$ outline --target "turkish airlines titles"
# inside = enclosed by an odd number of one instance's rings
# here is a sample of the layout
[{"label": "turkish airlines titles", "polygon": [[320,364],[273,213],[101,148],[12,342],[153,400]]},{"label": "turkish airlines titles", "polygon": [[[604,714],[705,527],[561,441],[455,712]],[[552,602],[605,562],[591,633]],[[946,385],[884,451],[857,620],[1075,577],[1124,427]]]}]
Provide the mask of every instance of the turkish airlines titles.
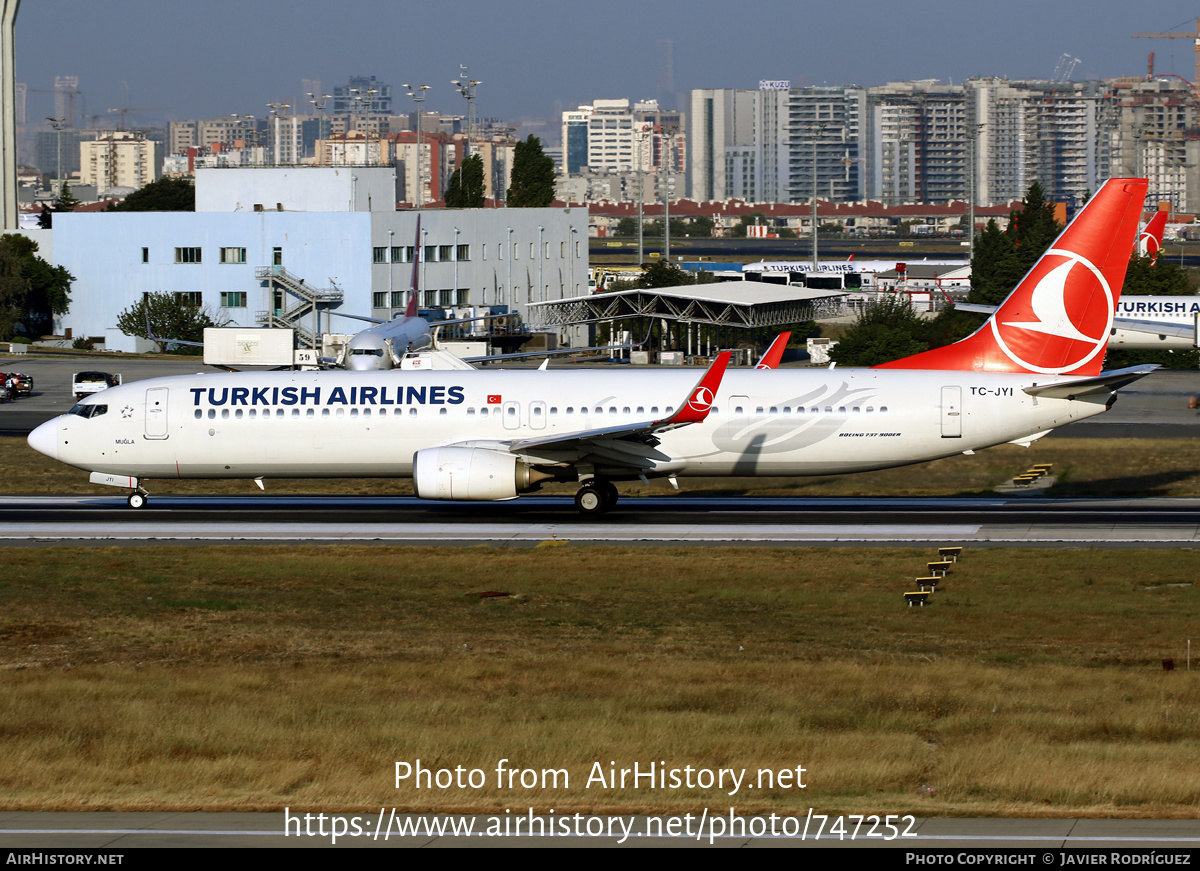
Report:
[{"label": "turkish airlines titles", "polygon": [[[189,388],[194,400],[194,406],[263,406],[404,405],[457,405],[465,402],[464,388],[460,386],[353,386],[347,389],[339,386],[328,392],[322,403],[322,387],[257,387]],[[488,395],[488,404],[498,404],[501,397]]]}]

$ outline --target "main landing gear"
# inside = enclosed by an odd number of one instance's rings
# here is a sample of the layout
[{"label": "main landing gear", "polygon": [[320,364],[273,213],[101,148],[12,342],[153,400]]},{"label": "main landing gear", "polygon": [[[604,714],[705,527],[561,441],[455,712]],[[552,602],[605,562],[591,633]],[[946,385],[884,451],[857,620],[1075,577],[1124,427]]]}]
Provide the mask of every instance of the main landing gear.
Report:
[{"label": "main landing gear", "polygon": [[149,495],[140,489],[131,493],[128,497],[127,502],[130,508],[135,509],[142,509],[147,503]]},{"label": "main landing gear", "polygon": [[580,514],[586,517],[595,517],[605,514],[615,506],[618,500],[618,493],[615,486],[610,481],[591,479],[584,484],[575,496],[575,502]]}]

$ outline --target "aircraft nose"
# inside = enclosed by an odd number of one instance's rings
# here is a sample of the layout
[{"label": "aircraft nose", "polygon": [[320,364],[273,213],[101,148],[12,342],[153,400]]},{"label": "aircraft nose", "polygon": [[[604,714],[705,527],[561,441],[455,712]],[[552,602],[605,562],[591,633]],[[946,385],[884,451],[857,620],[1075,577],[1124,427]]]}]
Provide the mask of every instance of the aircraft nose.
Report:
[{"label": "aircraft nose", "polygon": [[57,461],[59,449],[58,426],[58,419],[57,417],[40,425],[31,432],[27,438],[28,444],[37,451]]}]

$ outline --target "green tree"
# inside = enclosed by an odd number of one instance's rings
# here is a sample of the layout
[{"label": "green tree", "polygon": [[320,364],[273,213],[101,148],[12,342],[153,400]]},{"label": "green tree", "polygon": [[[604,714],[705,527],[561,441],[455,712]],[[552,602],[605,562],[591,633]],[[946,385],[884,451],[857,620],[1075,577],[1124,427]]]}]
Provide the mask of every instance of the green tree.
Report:
[{"label": "green tree", "polygon": [[131,194],[122,202],[110,207],[109,211],[127,211],[131,212],[154,211],[195,211],[195,186],[189,179],[175,178],[164,178],[144,186]]},{"label": "green tree", "polygon": [[1135,253],[1130,259],[1122,291],[1122,295],[1190,295],[1192,291],[1187,275],[1178,264],[1163,258],[1141,257]]},{"label": "green tree", "polygon": [[72,212],[81,202],[72,195],[68,183],[64,181],[62,184],[59,195],[53,207],[53,212]]},{"label": "green tree", "polygon": [[626,217],[619,220],[613,234],[618,237],[635,237],[637,234],[637,229],[638,223],[636,218]]},{"label": "green tree", "polygon": [[449,208],[482,208],[485,202],[484,167],[482,156],[477,153],[466,158],[460,168],[455,170],[449,179],[444,198],[445,205]]},{"label": "green tree", "polygon": [[507,205],[511,207],[547,207],[554,201],[555,175],[553,160],[544,154],[540,139],[531,134],[522,142],[518,142],[514,148],[511,178],[511,185],[507,193]]},{"label": "green tree", "polygon": [[53,331],[53,316],[64,314],[69,308],[71,284],[75,278],[64,268],[52,266],[37,255],[38,245],[27,237],[15,234],[0,235],[0,337],[7,338],[19,335],[35,338]]},{"label": "green tree", "polygon": [[968,298],[971,302],[992,305],[1000,304],[1061,232],[1062,228],[1054,218],[1053,205],[1045,201],[1043,189],[1036,182],[1029,187],[1021,209],[1012,213],[1006,230],[1001,234],[993,218],[976,241],[972,267],[972,289]]},{"label": "green tree", "polygon": [[643,264],[642,273],[634,283],[635,287],[644,289],[653,288],[660,288],[695,284],[696,280],[693,274],[674,265],[669,262],[660,259]]},{"label": "green tree", "polygon": [[930,347],[926,338],[927,324],[919,319],[910,302],[900,295],[881,295],[877,300],[868,304],[860,314],[855,325],[848,330],[830,352],[830,359],[840,365],[859,366],[872,366],[920,353]]},{"label": "green tree", "polygon": [[755,211],[749,214],[741,216],[739,223],[730,228],[729,236],[735,238],[746,238],[747,234],[747,227],[759,223],[761,219],[765,218],[764,212],[759,211]]},{"label": "green tree", "polygon": [[991,219],[975,242],[973,258],[971,264],[971,290],[968,298],[970,302],[996,306],[1006,298],[1023,275],[1013,242],[1013,238],[1000,230],[995,220]]},{"label": "green tree", "polygon": [[[168,346],[177,341],[202,342],[204,328],[226,326],[230,320],[218,318],[209,306],[200,307],[190,302],[183,295],[164,292],[145,293],[143,299],[121,312],[117,319],[117,327],[127,335],[151,339],[157,343],[161,353],[166,353]],[[194,353],[194,351],[182,351],[182,353]]]},{"label": "green tree", "polygon": [[1039,183],[1033,182],[1023,200],[1023,206],[1021,210],[1012,214],[1007,234],[1014,236],[1014,243],[1021,266],[1022,275],[1027,272],[1061,232],[1062,228],[1055,219],[1053,204],[1046,202],[1043,189]]},{"label": "green tree", "polygon": [[696,237],[706,238],[711,237],[715,226],[714,218],[704,215],[697,215],[691,219],[688,231],[688,235]]}]

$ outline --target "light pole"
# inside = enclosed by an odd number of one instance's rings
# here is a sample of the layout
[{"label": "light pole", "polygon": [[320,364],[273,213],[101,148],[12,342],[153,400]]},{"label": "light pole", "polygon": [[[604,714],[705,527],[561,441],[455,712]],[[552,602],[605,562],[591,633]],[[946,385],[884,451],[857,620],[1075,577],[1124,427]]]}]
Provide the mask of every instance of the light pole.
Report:
[{"label": "light pole", "polygon": [[458,79],[450,81],[457,91],[467,102],[467,143],[464,158],[470,155],[475,122],[475,112],[474,108],[475,88],[483,82],[472,80],[468,77],[468,66],[460,64],[460,75]]},{"label": "light pole", "polygon": [[280,165],[280,116],[281,112],[289,108],[289,104],[281,103],[268,103],[267,105],[274,120],[274,165]]},{"label": "light pole", "polygon": [[65,123],[65,118],[46,117],[46,120],[49,121],[52,127],[56,132],[56,146],[57,156],[56,179],[59,192],[61,192],[61,132]]},{"label": "light pole", "polygon": [[422,247],[421,256],[421,289],[427,288],[426,278],[428,257],[425,255],[427,246],[426,244],[428,233],[428,229],[423,228],[421,242]]},{"label": "light pole", "polygon": [[638,266],[642,266],[644,262],[644,241],[643,230],[644,208],[644,152],[647,135],[652,129],[651,125],[643,123],[637,132],[638,148],[638,160],[637,179],[638,193],[637,197],[638,207]]},{"label": "light pole", "polygon": [[818,249],[818,207],[817,203],[818,185],[817,148],[820,137],[827,125],[827,124],[812,125],[809,129],[813,130],[812,141],[812,259],[814,272],[819,268]]},{"label": "light pole", "polygon": [[390,310],[393,304],[393,299],[392,295],[393,289],[393,270],[392,245],[394,233],[394,229],[388,229],[388,239],[389,243],[387,256],[388,270],[388,296],[387,303]]},{"label": "light pole", "polygon": [[538,249],[538,292],[534,296],[533,301],[541,301],[544,299],[543,294],[543,275],[544,253],[543,237],[544,227],[540,225],[538,227],[539,236]]},{"label": "light pole", "polygon": [[664,187],[664,258],[666,262],[670,263],[670,243],[669,208],[671,191],[672,173],[671,158],[674,139],[678,132],[678,128],[672,125],[661,128],[665,144],[663,160],[661,162],[665,168],[666,174],[663,181]]},{"label": "light pole", "polygon": [[[308,91],[307,97],[318,113],[318,125],[314,142],[315,147],[315,141],[325,138],[325,124],[323,116],[324,110],[331,95],[323,94],[318,96]],[[323,163],[322,157],[318,152],[317,157],[319,162]]]},{"label": "light pole", "polygon": [[575,237],[578,231],[572,224],[569,228],[568,246],[570,294],[572,297],[576,295],[576,288],[574,278],[575,249],[577,244]]},{"label": "light pole", "polygon": [[423,193],[422,188],[422,156],[421,149],[422,105],[426,98],[426,91],[431,87],[427,85],[413,86],[406,84],[402,84],[416,104],[416,171],[417,176],[416,195],[414,202],[415,208],[419,210],[422,204]]},{"label": "light pole", "polygon": [[968,261],[973,260],[973,253],[975,237],[975,216],[977,147],[978,137],[985,125],[981,123],[975,123],[968,127],[970,149],[969,166],[969,178],[968,207],[969,221],[967,229],[969,242],[968,249]]},{"label": "light pole", "polygon": [[510,296],[514,298],[512,291],[512,262],[514,250],[512,246],[512,237],[513,229],[510,225],[507,229],[507,249],[506,253],[507,267],[507,290],[502,304],[508,305]]}]

